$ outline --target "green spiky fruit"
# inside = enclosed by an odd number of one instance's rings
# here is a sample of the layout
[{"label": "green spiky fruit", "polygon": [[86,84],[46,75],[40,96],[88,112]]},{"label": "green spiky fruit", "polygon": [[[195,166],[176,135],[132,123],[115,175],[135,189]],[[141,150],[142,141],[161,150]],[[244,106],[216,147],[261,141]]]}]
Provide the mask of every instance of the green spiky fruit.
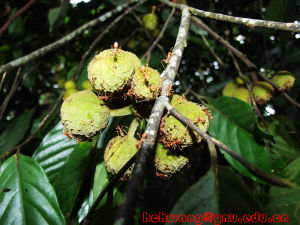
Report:
[{"label": "green spiky fruit", "polygon": [[89,80],[86,80],[82,82],[81,86],[83,90],[94,90],[94,89]]},{"label": "green spiky fruit", "polygon": [[257,103],[262,105],[267,103],[271,99],[274,92],[274,89],[271,84],[270,84],[266,82],[261,81],[256,84],[255,84],[253,88],[253,92],[255,99],[255,100]]},{"label": "green spiky fruit", "polygon": [[[138,150],[136,146],[138,142],[138,140],[133,137],[132,137],[128,135],[122,137],[120,136],[114,137],[114,138],[110,140],[106,147],[104,155],[104,161],[108,172],[115,174],[121,169],[124,165]],[[125,178],[130,176],[133,166],[132,166],[125,172],[124,176]]]},{"label": "green spiky fruit", "polygon": [[272,78],[272,81],[279,86],[281,92],[282,91],[289,90],[293,87],[295,80],[295,78],[290,72],[286,71],[279,71],[279,72],[275,74]]},{"label": "green spiky fruit", "polygon": [[125,56],[127,56],[132,63],[134,67],[135,72],[138,71],[139,67],[141,66],[141,62],[139,58],[133,53],[132,52],[124,51]]},{"label": "green spiky fruit", "polygon": [[158,71],[147,66],[141,66],[136,72],[133,77],[131,85],[131,87],[133,94],[138,98],[136,99],[148,101],[154,99],[155,99],[159,96],[161,88],[162,81],[160,75]]},{"label": "green spiky fruit", "polygon": [[[200,135],[195,132],[190,131],[187,127],[173,116],[171,115],[165,115],[161,127],[161,139],[169,148],[173,148],[177,146],[184,147],[190,146],[195,143],[199,143],[203,139]],[[202,131],[207,132],[209,125],[209,119],[207,114],[200,105],[197,104],[190,101],[183,101],[172,106],[177,110],[184,116],[188,118],[194,122],[196,126],[198,126]]]},{"label": "green spiky fruit", "polygon": [[155,7],[153,7],[152,10],[152,12],[144,15],[142,19],[144,27],[149,30],[154,30],[157,26],[158,22],[158,18],[156,14],[155,13]]},{"label": "green spiky fruit", "polygon": [[76,89],[76,83],[74,81],[70,80],[69,80],[65,82],[64,85],[65,90],[70,89]]},{"label": "green spiky fruit", "polygon": [[64,97],[63,98],[65,99],[75,93],[79,91],[78,90],[73,88],[69,88],[71,89],[67,89],[64,93]]},{"label": "green spiky fruit", "polygon": [[251,104],[251,100],[249,92],[246,88],[238,88],[238,90],[237,88],[233,94],[233,98],[234,97],[241,100],[241,101],[248,102],[246,103]]},{"label": "green spiky fruit", "polygon": [[227,83],[222,92],[223,96],[227,96],[232,97],[234,93],[238,88],[238,85],[234,82],[231,82]]},{"label": "green spiky fruit", "polygon": [[77,139],[82,140],[90,140],[94,136],[100,133],[106,126],[108,122],[110,116],[110,112],[108,107],[100,100],[98,98],[92,91],[88,90],[83,90],[85,91],[80,91],[72,95],[65,99],[61,107],[60,115],[66,132],[73,136]]},{"label": "green spiky fruit", "polygon": [[160,143],[158,143],[156,149],[156,151],[154,161],[154,165],[157,171],[157,175],[164,177],[167,177],[172,174],[178,171],[186,165],[189,161],[187,157],[183,155],[175,154],[168,149],[167,147]]},{"label": "green spiky fruit", "polygon": [[[236,84],[240,85],[244,85],[244,82],[242,78],[238,77],[237,76],[235,80]],[[250,82],[249,78],[245,76],[242,77],[248,82]]]},{"label": "green spiky fruit", "polygon": [[138,58],[131,53],[129,53],[120,49],[109,49],[103,51],[99,54],[95,56],[88,66],[88,77],[95,89],[101,92],[107,93],[111,93],[121,91],[130,81],[137,68],[138,63],[140,65]]}]

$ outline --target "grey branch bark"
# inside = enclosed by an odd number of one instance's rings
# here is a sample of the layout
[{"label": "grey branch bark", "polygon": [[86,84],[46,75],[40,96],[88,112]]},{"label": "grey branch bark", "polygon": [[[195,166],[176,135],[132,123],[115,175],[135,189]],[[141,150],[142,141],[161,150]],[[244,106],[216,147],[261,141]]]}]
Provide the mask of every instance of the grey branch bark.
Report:
[{"label": "grey branch bark", "polygon": [[[282,30],[294,32],[300,32],[300,24],[294,23],[287,23],[272,21],[256,19],[247,18],[231,16],[218,13],[215,13],[202,10],[190,7],[189,8],[190,12],[194,15],[226,22],[235,23],[239,24],[244,25],[252,29],[256,27],[262,27],[280,30]],[[187,6],[180,4],[174,3],[167,0],[159,0],[163,3],[169,6],[178,8],[182,10],[182,9]]]},{"label": "grey branch bark", "polygon": [[[69,34],[54,42],[43,47],[28,54],[24,56],[9,62],[1,66],[0,67],[0,73],[10,70],[23,65],[33,60],[43,56],[48,53],[54,50],[67,43],[83,32],[83,31],[92,27],[93,27],[101,22],[103,22],[110,18],[113,15],[121,11],[126,7],[130,4],[129,3],[125,3],[120,5],[114,9],[91,21],[81,26]],[[137,1],[138,0],[134,0],[133,2]]]},{"label": "grey branch bark", "polygon": [[182,12],[181,22],[178,33],[172,56],[168,65],[161,75],[163,78],[162,92],[160,97],[156,101],[151,113],[146,129],[147,138],[143,143],[138,153],[134,168],[133,167],[132,177],[129,181],[127,186],[125,190],[123,201],[121,204],[117,213],[117,217],[115,221],[115,225],[121,225],[130,224],[132,217],[134,209],[135,202],[137,197],[141,190],[144,174],[150,159],[154,152],[155,142],[158,134],[159,126],[164,110],[166,102],[168,102],[168,92],[175,78],[182,56],[183,51],[186,46],[186,38],[187,38],[190,20],[190,14],[187,7]]}]

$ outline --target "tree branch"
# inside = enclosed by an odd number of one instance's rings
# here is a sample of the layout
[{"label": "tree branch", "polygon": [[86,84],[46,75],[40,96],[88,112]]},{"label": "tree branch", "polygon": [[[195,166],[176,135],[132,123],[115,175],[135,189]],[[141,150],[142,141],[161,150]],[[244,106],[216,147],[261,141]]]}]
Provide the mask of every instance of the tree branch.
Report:
[{"label": "tree branch", "polygon": [[128,183],[125,190],[123,201],[120,206],[116,216],[115,225],[131,224],[132,215],[136,199],[142,188],[142,183],[146,168],[152,155],[153,155],[156,138],[158,134],[159,126],[163,112],[165,107],[165,103],[168,101],[167,94],[168,96],[168,91],[172,84],[174,80],[180,63],[184,48],[186,45],[186,40],[188,33],[190,18],[190,14],[187,7],[182,12],[181,21],[177,37],[172,56],[168,65],[166,69],[162,72],[161,77],[163,77],[162,92],[160,97],[156,101],[151,113],[146,129],[145,133],[147,136],[146,140],[143,143],[138,153],[134,168],[133,169],[132,176]]},{"label": "tree branch", "polygon": [[192,20],[195,24],[196,25],[205,30],[213,37],[221,43],[228,49],[238,57],[251,71],[256,71],[259,76],[267,82],[271,84],[277,91],[281,92],[282,95],[294,105],[300,108],[300,104],[292,98],[284,91],[280,91],[280,89],[278,85],[277,85],[271,80],[259,71],[257,66],[248,59],[246,55],[245,55],[234,47],[227,41],[224,39],[211,29],[199,19],[195,17],[192,17]]},{"label": "tree branch", "polygon": [[0,37],[2,36],[3,32],[5,32],[12,22],[14,21],[26,11],[35,3],[35,0],[30,0],[27,4],[22,7],[19,11],[12,16],[10,17],[9,18],[5,23],[0,29]]},{"label": "tree branch", "polygon": [[[45,55],[50,52],[54,50],[67,43],[83,32],[83,31],[92,27],[93,27],[101,22],[103,22],[110,18],[113,15],[121,11],[126,7],[130,4],[129,3],[125,3],[118,6],[114,9],[93,20],[81,26],[69,34],[54,42],[41,48],[30,53],[22,57],[9,62],[1,66],[0,67],[0,73],[7,71],[25,64],[33,60]],[[131,2],[134,2],[138,0],[135,0]]]},{"label": "tree branch", "polygon": [[[218,13],[215,13],[202,10],[191,7],[189,7],[190,12],[194,15],[226,22],[235,23],[240,24],[246,26],[251,29],[253,29],[256,27],[262,27],[280,30],[282,30],[294,32],[300,32],[300,24],[294,23],[287,23],[272,21],[256,19],[247,18],[231,16]],[[163,3],[169,6],[174,7],[175,7],[182,10],[186,5],[171,2],[167,0],[159,0]]]},{"label": "tree branch", "polygon": [[216,145],[221,148],[230,155],[237,160],[243,165],[252,173],[263,180],[268,182],[271,184],[282,187],[289,187],[299,189],[299,187],[295,184],[291,182],[290,181],[268,173],[257,167],[252,164],[230,148],[218,140],[210,136],[197,127],[191,120],[185,117],[168,103],[167,102],[166,106],[170,113],[179,120],[183,123],[189,128],[196,132],[204,139],[208,142],[208,144],[212,143]]}]

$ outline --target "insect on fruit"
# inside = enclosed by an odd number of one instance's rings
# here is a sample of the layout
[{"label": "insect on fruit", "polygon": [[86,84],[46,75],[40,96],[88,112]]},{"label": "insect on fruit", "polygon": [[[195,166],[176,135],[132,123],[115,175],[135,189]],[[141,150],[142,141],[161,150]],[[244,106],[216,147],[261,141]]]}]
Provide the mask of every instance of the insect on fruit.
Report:
[{"label": "insect on fruit", "polygon": [[70,140],[74,137],[66,131],[64,133],[65,137],[66,135]]},{"label": "insect on fruit", "polygon": [[213,118],[212,115],[209,109],[208,109],[204,106],[202,106],[203,111],[206,113],[209,118],[209,120],[211,120],[212,122]]},{"label": "insect on fruit", "polygon": [[195,120],[196,123],[202,122],[200,123],[204,124],[206,123],[206,119],[204,118],[196,117]]},{"label": "insect on fruit", "polygon": [[140,68],[140,70],[143,74],[143,75],[145,78],[147,82],[149,80],[149,76],[146,72],[146,68],[143,64]]}]

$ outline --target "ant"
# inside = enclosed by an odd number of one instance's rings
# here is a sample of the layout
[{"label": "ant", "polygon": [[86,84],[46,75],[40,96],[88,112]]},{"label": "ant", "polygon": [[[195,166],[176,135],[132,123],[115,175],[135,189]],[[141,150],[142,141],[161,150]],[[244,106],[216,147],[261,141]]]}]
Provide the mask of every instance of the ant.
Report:
[{"label": "ant", "polygon": [[147,137],[147,133],[144,133],[141,138],[136,145],[136,147],[138,150]]},{"label": "ant", "polygon": [[118,43],[119,42],[114,42],[114,45],[112,47],[114,55],[115,54],[117,54],[117,52],[120,48],[121,50],[121,48]]},{"label": "ant", "polygon": [[109,96],[106,96],[106,92],[104,96],[100,96],[100,92],[98,92],[98,99],[101,100],[109,100]]},{"label": "ant", "polygon": [[136,96],[134,97],[139,98],[139,96],[131,89],[130,88],[126,94],[125,93],[125,98],[126,100],[126,96]]},{"label": "ant", "polygon": [[158,171],[156,171],[156,176],[159,177],[164,178],[168,178],[168,175],[166,174],[161,173]]},{"label": "ant", "polygon": [[165,62],[163,63],[168,64],[172,55],[174,55],[170,52],[168,52],[167,58],[162,60],[161,59],[161,63],[163,66],[165,68],[162,62]]},{"label": "ant", "polygon": [[206,123],[206,119],[204,118],[196,117],[195,120],[196,123],[202,122],[200,123],[204,124]]},{"label": "ant", "polygon": [[73,137],[71,134],[66,131],[64,133],[65,137],[66,136],[71,140]]},{"label": "ant", "polygon": [[203,111],[206,113],[209,118],[209,120],[211,120],[212,122],[213,118],[212,115],[210,111],[211,110],[209,110],[204,106],[202,106]]},{"label": "ant", "polygon": [[167,92],[167,96],[171,96],[173,93],[174,92],[172,88],[172,84],[170,84],[170,86],[168,88]]},{"label": "ant", "polygon": [[117,54],[118,52],[121,48],[118,43],[119,42],[114,42],[113,46],[111,47],[113,50],[114,60],[117,61]]},{"label": "ant", "polygon": [[123,131],[121,127],[118,125],[116,127],[118,131],[118,133],[119,133],[121,137],[125,136]]},{"label": "ant", "polygon": [[146,72],[146,68],[143,64],[141,67],[140,65],[140,70],[143,74],[147,82],[149,80],[149,76]]}]

